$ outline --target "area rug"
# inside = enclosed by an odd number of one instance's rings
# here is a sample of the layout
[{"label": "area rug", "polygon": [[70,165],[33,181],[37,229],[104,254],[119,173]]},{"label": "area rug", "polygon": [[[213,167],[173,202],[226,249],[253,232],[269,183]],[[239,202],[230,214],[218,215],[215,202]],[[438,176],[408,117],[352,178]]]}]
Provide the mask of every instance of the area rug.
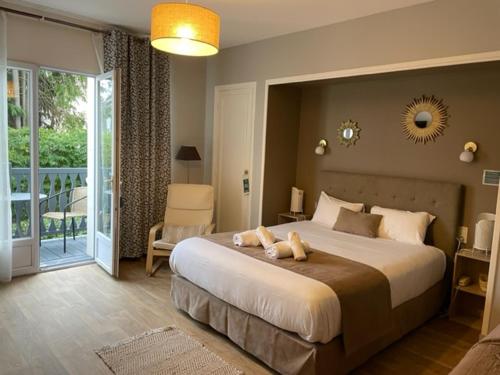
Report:
[{"label": "area rug", "polygon": [[239,375],[244,373],[230,365],[208,349],[202,344],[175,327],[165,327],[148,331],[137,336],[129,338],[112,345],[106,346],[95,352],[114,374],[122,375],[151,374],[159,375],[164,374],[175,375],[194,374]]}]

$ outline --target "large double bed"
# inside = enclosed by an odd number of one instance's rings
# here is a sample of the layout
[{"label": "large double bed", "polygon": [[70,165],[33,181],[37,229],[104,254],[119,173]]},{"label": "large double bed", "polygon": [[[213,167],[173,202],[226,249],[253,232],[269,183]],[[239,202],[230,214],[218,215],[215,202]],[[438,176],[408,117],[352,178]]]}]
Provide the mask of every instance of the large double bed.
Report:
[{"label": "large double bed", "polygon": [[317,189],[345,200],[412,211],[426,211],[437,217],[428,230],[426,245],[408,244],[388,239],[363,237],[335,231],[310,221],[285,224],[268,228],[280,239],[286,239],[288,232],[295,231],[314,249],[308,260],[299,264],[291,259],[267,259],[260,249],[241,249],[231,245],[231,234],[219,234],[208,237],[191,238],[180,243],[171,255],[170,264],[174,272],[171,293],[174,304],[195,319],[209,325],[280,373],[291,374],[318,374],[345,373],[359,365],[372,355],[435,315],[443,305],[448,287],[450,261],[453,255],[455,233],[461,211],[462,189],[456,184],[401,178],[376,176],[324,171]]}]

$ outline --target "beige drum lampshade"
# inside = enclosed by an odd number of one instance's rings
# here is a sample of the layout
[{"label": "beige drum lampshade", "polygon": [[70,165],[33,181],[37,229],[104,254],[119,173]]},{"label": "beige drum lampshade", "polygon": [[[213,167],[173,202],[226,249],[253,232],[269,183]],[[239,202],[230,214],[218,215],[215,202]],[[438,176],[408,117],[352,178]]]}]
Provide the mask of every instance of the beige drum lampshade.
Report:
[{"label": "beige drum lampshade", "polygon": [[7,83],[7,97],[10,98],[15,98],[16,96],[16,91],[14,86],[14,82],[10,80]]},{"label": "beige drum lampshade", "polygon": [[220,18],[216,13],[206,8],[197,5],[184,3],[161,3],[153,6],[151,17],[151,43],[154,48],[167,52],[175,54],[191,56],[207,56],[217,54],[219,46]]}]

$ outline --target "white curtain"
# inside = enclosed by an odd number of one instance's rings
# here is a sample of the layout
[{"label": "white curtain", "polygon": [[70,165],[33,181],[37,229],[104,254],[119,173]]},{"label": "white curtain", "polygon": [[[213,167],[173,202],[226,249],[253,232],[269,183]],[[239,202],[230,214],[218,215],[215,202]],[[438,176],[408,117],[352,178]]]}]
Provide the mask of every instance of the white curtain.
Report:
[{"label": "white curtain", "polygon": [[4,11],[0,15],[0,282],[7,282],[11,280],[12,276],[12,240],[11,219],[10,184],[9,169],[8,146],[8,129],[7,106],[7,29],[7,19]]}]

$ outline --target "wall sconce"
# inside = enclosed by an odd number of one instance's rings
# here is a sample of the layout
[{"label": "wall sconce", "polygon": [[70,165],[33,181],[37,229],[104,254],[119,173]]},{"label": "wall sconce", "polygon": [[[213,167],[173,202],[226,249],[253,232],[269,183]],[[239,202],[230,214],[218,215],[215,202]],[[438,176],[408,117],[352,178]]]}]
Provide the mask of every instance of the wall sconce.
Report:
[{"label": "wall sconce", "polygon": [[474,142],[467,142],[464,147],[464,151],[462,151],[459,157],[459,160],[463,162],[469,163],[473,161],[474,159],[474,153],[477,151],[478,147],[476,143]]},{"label": "wall sconce", "polygon": [[315,154],[318,155],[324,155],[327,146],[327,142],[325,139],[321,139],[318,144],[318,145],[315,149]]}]

